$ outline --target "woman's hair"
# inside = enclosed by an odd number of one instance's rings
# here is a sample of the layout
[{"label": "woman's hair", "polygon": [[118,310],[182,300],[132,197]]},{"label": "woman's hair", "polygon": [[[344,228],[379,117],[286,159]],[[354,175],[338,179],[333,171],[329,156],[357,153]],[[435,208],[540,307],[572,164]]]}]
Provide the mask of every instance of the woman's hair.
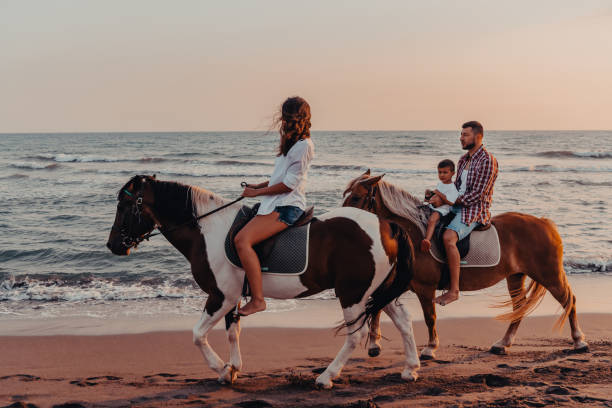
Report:
[{"label": "woman's hair", "polygon": [[281,108],[277,121],[281,137],[278,152],[278,156],[282,155],[285,156],[294,144],[298,141],[303,139],[310,138],[311,117],[310,106],[303,98],[295,96],[286,99]]}]

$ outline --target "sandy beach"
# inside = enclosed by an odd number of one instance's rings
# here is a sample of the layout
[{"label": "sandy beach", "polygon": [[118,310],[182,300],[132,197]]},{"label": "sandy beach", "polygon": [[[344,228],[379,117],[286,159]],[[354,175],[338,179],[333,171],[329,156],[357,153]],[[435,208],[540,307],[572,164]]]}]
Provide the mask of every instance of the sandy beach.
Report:
[{"label": "sandy beach", "polygon": [[[84,335],[0,336],[0,406],[50,406],[69,403],[71,407],[110,406],[311,407],[365,407],[440,406],[475,407],[612,406],[612,314],[581,314],[579,320],[590,344],[588,353],[572,353],[568,326],[559,333],[552,331],[555,316],[527,317],[519,330],[515,344],[507,356],[496,356],[487,352],[489,346],[503,334],[506,325],[489,318],[457,318],[441,319],[438,325],[441,344],[436,360],[423,362],[416,383],[405,383],[400,377],[403,350],[397,330],[389,323],[383,323],[383,350],[380,356],[371,359],[363,347],[358,348],[331,390],[317,390],[314,385],[315,377],[333,358],[341,346],[344,337],[333,335],[332,329],[306,328],[251,327],[244,329],[241,338],[244,366],[234,386],[220,385],[192,343],[190,330],[91,336]],[[210,336],[210,344],[226,359],[228,351],[224,331],[216,328]],[[416,321],[414,325],[418,346],[424,346],[426,329],[422,321]]]}]

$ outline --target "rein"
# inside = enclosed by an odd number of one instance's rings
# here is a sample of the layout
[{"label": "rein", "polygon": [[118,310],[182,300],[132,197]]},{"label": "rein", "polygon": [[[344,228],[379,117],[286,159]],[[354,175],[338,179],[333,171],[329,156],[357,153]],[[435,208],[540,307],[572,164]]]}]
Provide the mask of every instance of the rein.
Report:
[{"label": "rein", "polygon": [[178,225],[168,230],[162,231],[161,230],[162,226],[157,226],[155,227],[161,231],[152,233],[148,233],[144,235],[140,238],[140,243],[144,240],[148,241],[151,237],[162,234],[162,232],[167,233],[174,231],[186,225],[197,222],[199,220],[213,214],[230,206],[244,199],[242,196],[224,205],[188,221]]}]

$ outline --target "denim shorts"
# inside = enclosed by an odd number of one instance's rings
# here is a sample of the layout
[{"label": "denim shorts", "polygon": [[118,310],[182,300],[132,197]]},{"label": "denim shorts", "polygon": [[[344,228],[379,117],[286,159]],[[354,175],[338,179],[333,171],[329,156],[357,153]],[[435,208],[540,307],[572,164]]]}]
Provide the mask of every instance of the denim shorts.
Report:
[{"label": "denim shorts", "polygon": [[275,207],[274,211],[279,213],[279,217],[278,220],[290,226],[292,226],[305,212],[298,207],[289,205],[287,206],[279,206]]},{"label": "denim shorts", "polygon": [[456,232],[458,236],[458,241],[468,236],[474,229],[481,224],[477,222],[473,222],[469,225],[464,224],[462,221],[461,211],[461,207],[454,206],[450,209],[452,213],[456,214],[452,221],[446,228],[452,230]]}]

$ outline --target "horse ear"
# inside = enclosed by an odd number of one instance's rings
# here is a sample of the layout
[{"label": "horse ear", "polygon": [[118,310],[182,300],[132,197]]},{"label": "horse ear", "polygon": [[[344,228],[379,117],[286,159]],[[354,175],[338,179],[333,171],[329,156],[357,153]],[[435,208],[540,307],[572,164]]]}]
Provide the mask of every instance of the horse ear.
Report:
[{"label": "horse ear", "polygon": [[364,173],[363,175],[368,175],[368,177],[371,173],[370,174],[370,169],[368,168]]},{"label": "horse ear", "polygon": [[365,187],[368,187],[373,185],[379,182],[385,174],[382,174],[382,175],[365,179],[359,182],[359,184]]},{"label": "horse ear", "polygon": [[152,178],[155,180],[156,178],[156,174],[153,174]]}]

